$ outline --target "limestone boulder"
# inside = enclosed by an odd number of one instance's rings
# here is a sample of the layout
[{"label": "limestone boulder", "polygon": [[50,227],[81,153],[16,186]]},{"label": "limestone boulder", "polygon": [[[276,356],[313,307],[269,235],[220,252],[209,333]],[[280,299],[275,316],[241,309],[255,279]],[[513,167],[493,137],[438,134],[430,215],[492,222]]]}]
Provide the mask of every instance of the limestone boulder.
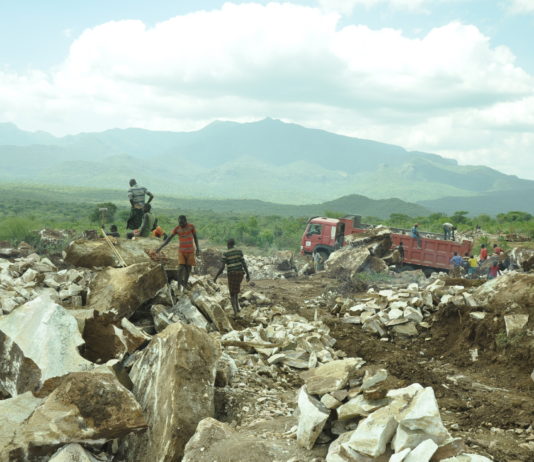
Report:
[{"label": "limestone boulder", "polygon": [[359,423],[357,428],[351,436],[348,444],[353,450],[371,457],[377,457],[385,453],[387,445],[395,433],[398,425],[394,414],[390,408],[387,406],[379,409],[371,414]]},{"label": "limestone boulder", "polygon": [[166,328],[169,325],[176,322],[182,322],[188,324],[192,324],[202,329],[207,330],[209,326],[209,323],[200,311],[191,301],[188,296],[182,296],[172,307],[160,304],[152,305],[151,312],[156,330],[160,332]]},{"label": "limestone boulder", "polygon": [[[60,377],[70,372],[89,370],[93,368],[93,364],[82,357],[78,350],[84,343],[78,329],[77,321],[69,312],[46,297],[38,297],[15,310],[8,315],[0,318],[0,356],[8,358],[11,364],[1,366],[3,369],[0,378],[0,392],[10,395],[32,389],[43,382],[53,377]],[[36,368],[40,371],[39,375]]]},{"label": "limestone boulder", "polygon": [[195,432],[198,424],[201,420],[214,415],[214,385],[216,373],[216,365],[220,355],[220,344],[204,331],[196,327],[180,323],[174,323],[155,336],[142,352],[130,371],[130,377],[134,385],[133,392],[142,407],[148,422],[148,430],[142,434],[130,435],[122,440],[120,452],[125,459],[132,462],[168,462],[178,460],[183,456],[186,443]]},{"label": "limestone boulder", "polygon": [[191,297],[192,303],[199,309],[203,316],[211,322],[218,331],[223,332],[228,332],[234,329],[233,328],[229,319],[217,298],[208,294],[202,287],[198,287],[193,290]]},{"label": "limestone boulder", "polygon": [[409,404],[402,412],[398,418],[399,424],[396,434],[393,440],[392,445],[396,452],[408,447],[412,448],[427,439],[431,439],[439,445],[444,443],[451,438],[450,435],[442,423],[438,405],[432,388],[428,387],[417,392]]},{"label": "limestone boulder", "polygon": [[[115,253],[103,238],[94,240],[80,239],[72,241],[65,250],[66,254],[65,261],[75,266],[88,268],[103,267],[119,267],[121,266]],[[126,239],[112,239],[115,247],[127,265],[151,261],[149,257],[144,250],[143,246],[139,244],[139,241],[134,241]]]},{"label": "limestone boulder", "polygon": [[141,408],[131,393],[119,383],[113,374],[105,374],[94,372],[74,372],[62,377],[53,391],[47,397],[37,398],[28,393],[0,402],[0,411],[3,415],[9,415],[9,428],[0,430],[0,454],[7,454],[15,460],[31,460],[51,454],[62,445],[72,443],[100,443],[123,436],[133,431],[145,428],[146,424]]},{"label": "limestone boulder", "polygon": [[309,394],[316,395],[321,395],[338,390],[340,390],[346,386],[349,380],[365,362],[360,358],[347,358],[347,359],[331,361],[316,368],[301,373],[301,377],[305,382]]},{"label": "limestone boulder", "polygon": [[306,390],[306,385],[299,390],[298,399],[298,406],[299,416],[297,432],[297,444],[307,449],[311,449],[314,445],[330,415],[330,410],[323,405],[320,401],[310,395]]},{"label": "limestone boulder", "polygon": [[325,264],[326,270],[331,273],[344,272],[353,278],[357,273],[365,270],[379,272],[387,271],[387,266],[380,258],[388,253],[391,246],[391,233],[389,229],[385,228],[381,228],[347,236],[346,241],[347,245],[336,251],[331,254]]},{"label": "limestone boulder", "polygon": [[102,315],[106,315],[110,321],[119,321],[124,317],[129,317],[144,303],[154,297],[167,282],[165,272],[161,265],[150,263],[137,263],[124,268],[109,268],[97,274],[95,278],[90,285],[90,292],[86,308],[96,310]]}]

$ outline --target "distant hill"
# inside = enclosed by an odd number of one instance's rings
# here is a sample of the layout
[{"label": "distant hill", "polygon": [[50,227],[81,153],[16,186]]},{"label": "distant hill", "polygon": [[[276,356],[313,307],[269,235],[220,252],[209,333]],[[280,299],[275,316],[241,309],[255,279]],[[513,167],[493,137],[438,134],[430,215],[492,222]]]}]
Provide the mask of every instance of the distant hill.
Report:
[{"label": "distant hill", "polygon": [[[430,210],[442,212],[449,214],[459,210],[463,210],[470,211],[472,215],[486,214],[493,215],[497,209],[502,212],[518,210],[532,214],[534,214],[534,188],[530,190],[512,191],[502,191],[487,193],[475,196],[459,197],[447,197],[434,200],[420,201],[419,203]],[[525,200],[518,202],[518,196],[523,195]]]},{"label": "distant hill", "polygon": [[[10,124],[0,124],[0,182],[9,182],[112,189],[127,188],[128,179],[134,177],[154,192],[178,197],[250,199],[286,204],[318,204],[355,194],[377,199],[396,198],[425,206],[430,200],[433,210],[441,204],[454,206],[454,198],[462,198],[455,207],[477,213],[477,202],[463,199],[495,195],[508,197],[514,209],[528,211],[531,201],[527,193],[534,189],[534,181],[526,180],[482,166],[460,166],[454,161],[434,154],[406,151],[402,147],[338,135],[270,119],[252,123],[215,122],[195,132],[169,132],[138,129],[117,129],[96,133],[85,133],[58,138],[42,132],[25,132]],[[510,202],[488,202],[487,213],[493,214],[510,210],[499,208]]]},{"label": "distant hill", "polygon": [[[274,215],[289,217],[306,217],[322,215],[329,212],[386,218],[393,213],[401,213],[412,216],[423,216],[428,214],[429,210],[419,205],[406,202],[397,199],[385,200],[373,200],[363,196],[355,195],[346,196],[335,200],[317,204],[301,205],[277,204],[258,200],[220,199],[190,199],[156,195],[153,203],[155,211],[162,210],[179,212],[212,211],[219,213],[257,215],[267,216]],[[5,204],[15,204],[25,201],[31,202],[36,211],[40,209],[40,204],[52,202],[65,204],[74,203],[87,203],[89,211],[92,204],[106,202],[113,202],[118,205],[129,206],[125,191],[92,189],[88,188],[57,188],[42,186],[32,186],[20,184],[0,185],[0,193]]]}]

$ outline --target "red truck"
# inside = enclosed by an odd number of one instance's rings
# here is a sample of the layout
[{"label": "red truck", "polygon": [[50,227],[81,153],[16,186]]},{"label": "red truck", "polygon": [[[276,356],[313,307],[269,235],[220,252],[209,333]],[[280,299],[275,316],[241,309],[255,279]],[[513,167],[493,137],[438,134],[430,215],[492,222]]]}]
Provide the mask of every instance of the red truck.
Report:
[{"label": "red truck", "polygon": [[[434,233],[420,232],[422,244],[418,249],[417,240],[411,237],[410,230],[390,228],[392,232],[391,237],[393,250],[402,241],[404,249],[404,263],[413,266],[440,269],[451,269],[450,260],[456,251],[461,257],[471,252],[473,242],[466,240],[460,242],[444,240],[443,235]],[[364,232],[373,226],[361,223],[361,216],[351,215],[338,219],[323,217],[313,217],[309,219],[301,241],[301,253],[309,255],[315,250],[327,258],[331,252],[345,245],[345,236]]]}]

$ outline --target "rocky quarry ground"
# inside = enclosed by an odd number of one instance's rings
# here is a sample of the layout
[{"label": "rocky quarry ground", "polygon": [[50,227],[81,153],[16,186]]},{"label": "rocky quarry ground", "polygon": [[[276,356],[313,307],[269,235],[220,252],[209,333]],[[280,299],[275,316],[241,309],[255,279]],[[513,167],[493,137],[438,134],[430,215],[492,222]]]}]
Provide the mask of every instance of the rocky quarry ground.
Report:
[{"label": "rocky quarry ground", "polygon": [[220,263],[220,251],[204,250],[188,291],[181,291],[174,280],[176,249],[166,248],[163,260],[153,262],[144,251],[158,246],[154,240],[113,240],[126,266],[122,265],[109,244],[99,239],[74,240],[61,256],[36,255],[28,245],[0,250],[0,461],[107,462],[216,462],[321,462],[433,462],[534,461],[534,274],[526,264],[533,256],[518,249],[517,268],[493,280],[454,278],[440,272],[428,278],[420,271],[391,272],[388,266],[389,232],[383,229],[355,238],[350,245],[332,254],[324,271],[314,274],[310,265],[285,252],[269,257],[249,257],[248,261],[253,281],[242,286],[242,316],[234,320],[224,279],[216,284],[211,280]]}]

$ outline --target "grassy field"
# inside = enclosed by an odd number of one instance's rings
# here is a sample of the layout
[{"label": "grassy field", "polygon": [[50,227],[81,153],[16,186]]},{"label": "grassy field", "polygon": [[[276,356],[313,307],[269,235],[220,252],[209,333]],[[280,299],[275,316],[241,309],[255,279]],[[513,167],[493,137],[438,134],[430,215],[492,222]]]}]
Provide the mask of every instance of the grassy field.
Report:
[{"label": "grassy field", "polygon": [[[36,186],[10,186],[2,185],[0,189],[2,200],[0,204],[0,240],[9,241],[15,244],[23,240],[33,244],[38,241],[36,231],[44,228],[70,229],[79,234],[84,230],[97,228],[100,224],[99,208],[107,207],[110,212],[104,218],[105,224],[117,223],[120,233],[124,234],[129,208],[124,191],[94,190],[83,188],[52,189]],[[190,205],[196,202],[187,202],[172,198],[158,198],[154,203],[154,212],[164,230],[169,231],[176,225],[178,214],[185,214],[197,228],[199,237],[217,245],[223,244],[229,237],[233,237],[242,245],[252,246],[262,249],[285,249],[298,250],[301,238],[308,216],[305,208],[301,215],[289,216],[258,214],[246,207],[240,213],[227,209],[206,209],[205,203],[200,209]],[[447,221],[456,224],[459,232],[471,234],[477,224],[486,232],[493,234],[503,247],[509,246],[505,238],[510,233],[520,234],[530,240],[534,239],[534,217],[524,212],[508,212],[492,217],[484,214],[470,219],[464,211],[458,211],[450,216],[436,213],[425,216],[413,217],[398,213],[391,214],[388,220],[370,216],[364,217],[364,222],[410,229],[416,221],[421,231],[442,232],[442,224]],[[325,210],[324,214],[332,217],[345,215],[346,211]],[[214,206],[224,201],[213,201]],[[480,240],[476,244],[489,243]],[[234,203],[233,208],[241,210]]]}]

